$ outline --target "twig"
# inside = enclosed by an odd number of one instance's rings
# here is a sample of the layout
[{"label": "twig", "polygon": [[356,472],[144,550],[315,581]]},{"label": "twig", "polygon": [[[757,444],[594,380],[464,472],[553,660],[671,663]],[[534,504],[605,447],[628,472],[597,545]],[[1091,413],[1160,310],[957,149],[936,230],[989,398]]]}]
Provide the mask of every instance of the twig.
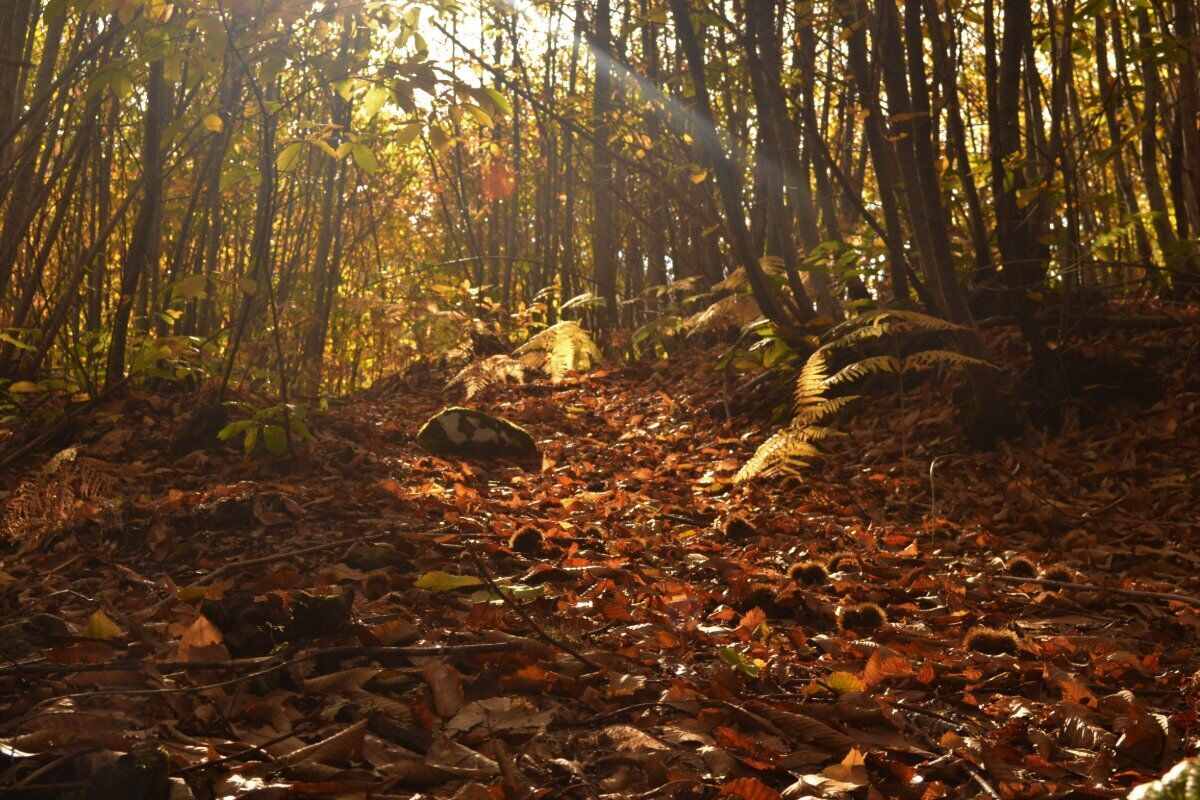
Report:
[{"label": "twig", "polygon": [[548,643],[567,653],[586,666],[595,671],[604,671],[603,667],[593,660],[569,645],[553,637],[526,611],[498,586],[476,553],[473,548],[466,548],[467,552],[475,564],[478,574],[492,590],[497,593],[503,602],[511,608],[543,639]]},{"label": "twig", "polygon": [[290,730],[280,735],[260,744],[252,746],[245,750],[216,759],[198,762],[171,772],[170,776],[177,777],[195,771],[219,765],[233,761],[241,761],[255,754],[263,754],[273,758],[266,748],[292,737],[303,731],[302,727],[294,730]]},{"label": "twig", "polygon": [[1200,599],[1176,593],[1134,590],[1054,580],[1042,578],[999,575],[993,575],[989,577],[1008,583],[1015,584],[1033,583],[1057,589],[1065,589],[1104,592],[1109,592],[1123,596],[1146,599],[1178,602],[1195,607],[1200,607]]},{"label": "twig", "polygon": [[998,792],[986,779],[978,769],[977,769],[964,758],[959,757],[960,762],[964,768],[972,778],[983,790],[987,794],[996,800],[1001,800],[1001,796]]}]

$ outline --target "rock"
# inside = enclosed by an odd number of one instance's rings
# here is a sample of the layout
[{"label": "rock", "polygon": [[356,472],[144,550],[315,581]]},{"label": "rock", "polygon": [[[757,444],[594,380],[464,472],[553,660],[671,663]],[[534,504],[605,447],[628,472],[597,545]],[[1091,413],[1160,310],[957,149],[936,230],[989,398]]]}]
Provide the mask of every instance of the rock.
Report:
[{"label": "rock", "polygon": [[453,406],[440,412],[427,421],[417,434],[417,442],[427,449],[437,452],[466,456],[485,457],[510,457],[522,460],[532,460],[538,458],[539,452],[536,442],[530,433],[523,428],[507,420],[477,410]]}]

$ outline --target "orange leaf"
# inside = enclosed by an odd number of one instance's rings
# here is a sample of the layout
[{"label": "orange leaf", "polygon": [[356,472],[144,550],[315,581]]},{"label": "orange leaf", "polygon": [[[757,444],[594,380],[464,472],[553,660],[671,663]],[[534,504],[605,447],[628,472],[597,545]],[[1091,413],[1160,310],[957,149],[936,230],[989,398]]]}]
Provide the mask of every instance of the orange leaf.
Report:
[{"label": "orange leaf", "polygon": [[492,161],[482,179],[482,194],[485,200],[492,201],[505,199],[512,193],[515,187],[515,179],[513,173],[503,161]]},{"label": "orange leaf", "polygon": [[778,792],[756,779],[747,777],[734,780],[724,785],[720,790],[722,795],[737,797],[743,800],[778,800],[781,796]]}]

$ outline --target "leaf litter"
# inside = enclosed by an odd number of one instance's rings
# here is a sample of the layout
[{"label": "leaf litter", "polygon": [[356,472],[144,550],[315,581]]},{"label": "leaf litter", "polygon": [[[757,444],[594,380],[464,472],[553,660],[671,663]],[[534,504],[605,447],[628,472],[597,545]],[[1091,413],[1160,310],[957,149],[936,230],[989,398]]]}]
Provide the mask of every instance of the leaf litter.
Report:
[{"label": "leaf litter", "polygon": [[[487,390],[476,401],[535,432],[543,451],[541,469],[434,457],[411,442],[422,421],[446,403],[435,387],[397,381],[332,407],[295,465],[203,451],[170,461],[170,431],[141,423],[149,415],[186,412],[188,399],[134,391],[103,408],[108,432],[81,442],[49,472],[33,464],[6,476],[0,622],[0,785],[7,796],[101,797],[106,782],[133,763],[173,797],[729,798],[876,797],[1117,797],[1197,750],[1200,644],[1196,477],[1200,472],[1195,387],[1184,386],[1150,408],[1053,439],[1030,437],[995,453],[962,453],[941,387],[920,388],[906,415],[859,414],[846,437],[797,481],[732,482],[770,426],[725,415],[721,379],[703,355]],[[527,548],[509,546],[527,525],[541,533]],[[71,492],[67,506],[54,496],[51,481]]]}]

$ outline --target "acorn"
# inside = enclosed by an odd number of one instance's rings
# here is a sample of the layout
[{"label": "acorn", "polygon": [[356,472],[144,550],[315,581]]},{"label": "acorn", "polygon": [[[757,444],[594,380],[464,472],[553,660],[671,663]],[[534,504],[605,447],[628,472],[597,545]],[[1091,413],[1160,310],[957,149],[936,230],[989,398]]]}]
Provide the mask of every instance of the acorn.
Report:
[{"label": "acorn", "polygon": [[809,586],[815,586],[823,583],[828,579],[829,571],[825,563],[818,559],[799,561],[788,568],[787,575],[793,582]]},{"label": "acorn", "polygon": [[837,618],[839,631],[843,632],[852,631],[856,633],[867,633],[875,631],[886,625],[887,621],[887,615],[883,608],[876,604],[867,602],[841,608]]},{"label": "acorn", "polygon": [[966,650],[986,655],[1015,655],[1021,650],[1021,642],[1019,636],[1011,630],[980,626],[976,626],[969,631],[964,639],[963,646]]},{"label": "acorn", "polygon": [[1060,564],[1049,568],[1043,572],[1041,577],[1047,580],[1070,583],[1075,581],[1075,572],[1069,567]]},{"label": "acorn", "polygon": [[1030,559],[1024,556],[1017,556],[1009,561],[1006,565],[1006,569],[1009,574],[1016,577],[1029,578],[1036,577],[1037,573],[1036,567]]},{"label": "acorn", "polygon": [[748,521],[745,517],[739,514],[735,514],[726,518],[722,526],[722,531],[725,537],[734,541],[743,541],[751,538],[757,535],[757,531],[753,524]]},{"label": "acorn", "polygon": [[539,529],[531,525],[525,525],[511,536],[508,543],[511,550],[526,555],[535,555],[543,549],[544,543],[544,535]]}]

